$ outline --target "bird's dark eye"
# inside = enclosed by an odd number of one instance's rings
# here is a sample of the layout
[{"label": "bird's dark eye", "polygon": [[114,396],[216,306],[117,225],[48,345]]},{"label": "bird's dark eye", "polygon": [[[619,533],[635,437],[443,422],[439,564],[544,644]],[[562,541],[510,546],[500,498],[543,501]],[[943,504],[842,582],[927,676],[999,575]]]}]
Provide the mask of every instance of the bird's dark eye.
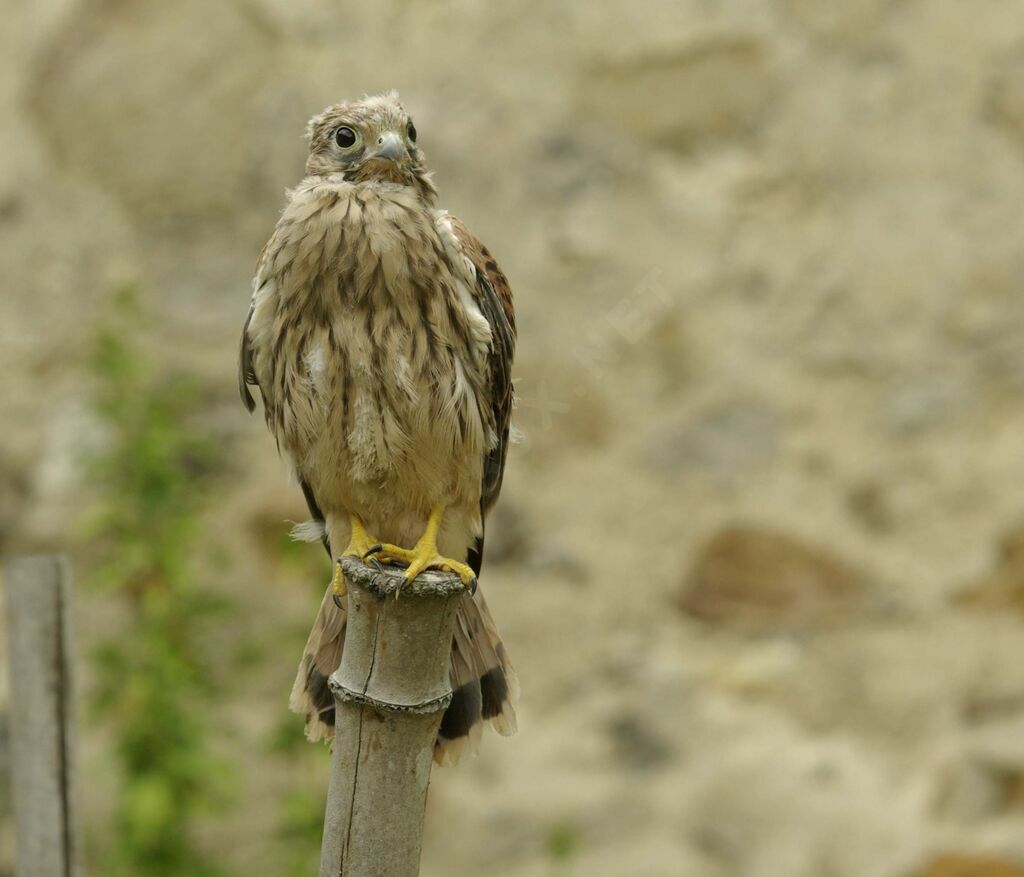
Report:
[{"label": "bird's dark eye", "polygon": [[417,136],[417,132],[414,124],[410,121],[407,127],[407,136],[410,142],[415,143]]},{"label": "bird's dark eye", "polygon": [[352,128],[345,126],[340,126],[335,133],[335,139],[338,146],[342,148],[350,148],[356,143],[357,137],[356,133]]}]

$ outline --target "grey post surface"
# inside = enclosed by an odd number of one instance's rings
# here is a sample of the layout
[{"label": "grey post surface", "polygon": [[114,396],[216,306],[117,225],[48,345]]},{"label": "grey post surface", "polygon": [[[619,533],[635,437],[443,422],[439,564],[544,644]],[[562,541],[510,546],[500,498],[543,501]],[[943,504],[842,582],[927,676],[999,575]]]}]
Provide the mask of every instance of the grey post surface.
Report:
[{"label": "grey post surface", "polygon": [[448,669],[457,604],[465,591],[457,576],[432,572],[421,574],[395,598],[403,570],[391,568],[376,571],[353,558],[345,558],[342,564],[348,584],[348,620],[342,664],[329,680],[336,701],[336,729],[320,869],[320,877],[413,877],[418,874],[424,814],[435,739],[444,711],[451,698]]},{"label": "grey post surface", "polygon": [[67,561],[54,556],[16,558],[5,564],[3,578],[7,610],[9,651],[12,784],[16,831],[17,877],[76,877],[80,874],[73,803],[75,797],[72,720],[70,576]]}]

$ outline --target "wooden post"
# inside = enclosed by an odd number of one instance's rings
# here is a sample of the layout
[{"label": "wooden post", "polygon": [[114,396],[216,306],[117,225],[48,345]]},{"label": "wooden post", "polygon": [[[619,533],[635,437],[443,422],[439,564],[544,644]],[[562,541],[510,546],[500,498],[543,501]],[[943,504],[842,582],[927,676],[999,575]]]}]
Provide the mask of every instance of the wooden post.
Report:
[{"label": "wooden post", "polygon": [[4,565],[4,573],[9,649],[11,703],[10,725],[13,801],[16,831],[17,877],[76,877],[80,874],[74,806],[75,790],[71,669],[71,582],[67,560],[52,556],[15,558]]},{"label": "wooden post", "polygon": [[414,877],[418,874],[427,791],[436,736],[444,711],[452,699],[448,670],[457,605],[465,590],[457,576],[433,572],[422,573],[396,596],[404,571],[390,567],[372,569],[353,557],[341,560],[348,585],[348,619],[342,663],[329,680],[336,704],[336,729],[319,877]]}]

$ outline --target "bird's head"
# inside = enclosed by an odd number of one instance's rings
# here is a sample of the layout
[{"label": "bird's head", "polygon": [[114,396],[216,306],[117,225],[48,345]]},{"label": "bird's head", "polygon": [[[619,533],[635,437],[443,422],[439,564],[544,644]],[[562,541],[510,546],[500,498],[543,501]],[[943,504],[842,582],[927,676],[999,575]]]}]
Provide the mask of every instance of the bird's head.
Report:
[{"label": "bird's head", "polygon": [[415,187],[428,202],[432,202],[436,193],[425,165],[425,158],[417,143],[417,131],[410,117],[400,103],[396,92],[392,91],[385,94],[367,97],[361,100],[333,105],[311,119],[307,129],[310,147],[306,168],[307,175],[339,174],[351,182],[385,181]]}]

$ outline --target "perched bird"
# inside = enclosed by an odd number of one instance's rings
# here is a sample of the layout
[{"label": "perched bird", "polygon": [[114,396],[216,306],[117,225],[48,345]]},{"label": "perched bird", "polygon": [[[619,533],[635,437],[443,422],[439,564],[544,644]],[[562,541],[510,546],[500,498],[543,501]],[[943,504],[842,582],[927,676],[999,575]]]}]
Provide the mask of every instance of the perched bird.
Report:
[{"label": "perched bird", "polygon": [[256,406],[250,386],[260,389],[267,425],[293,468],[314,519],[295,528],[297,539],[323,540],[336,566],[306,646],[289,705],[306,717],[306,736],[313,741],[334,735],[334,703],[326,680],[340,664],[346,623],[346,592],[337,557],[372,555],[407,566],[407,582],[424,569],[453,570],[470,587],[460,599],[450,661],[450,677],[454,695],[441,724],[434,754],[439,763],[453,763],[468,743],[474,748],[485,720],[505,736],[515,731],[516,677],[477,582],[482,563],[485,519],[500,491],[509,441],[515,325],[510,285],[490,252],[459,219],[435,207],[437,195],[412,121],[394,92],[328,107],[309,122],[306,176],[287,196],[287,204],[257,263],[252,300],[241,338],[238,388],[249,412]]}]

